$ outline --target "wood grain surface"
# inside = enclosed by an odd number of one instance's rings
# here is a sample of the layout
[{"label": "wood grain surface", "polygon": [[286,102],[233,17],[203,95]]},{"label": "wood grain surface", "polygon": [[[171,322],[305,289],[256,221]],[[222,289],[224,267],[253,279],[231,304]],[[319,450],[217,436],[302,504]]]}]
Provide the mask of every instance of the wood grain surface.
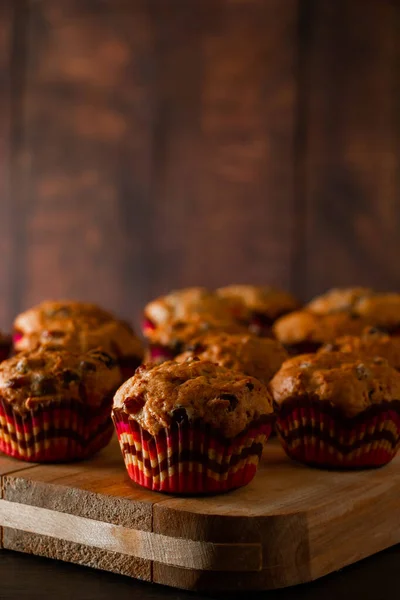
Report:
[{"label": "wood grain surface", "polygon": [[313,580],[400,542],[400,515],[397,509],[400,489],[400,456],[385,468],[360,472],[327,472],[300,466],[286,458],[276,439],[267,444],[257,476],[247,487],[222,495],[199,498],[170,496],[148,491],[133,484],[127,477],[116,440],[93,459],[76,464],[26,466],[21,463],[20,471],[15,470],[16,461],[1,459],[3,497],[0,501],[0,523],[3,527],[3,544],[5,548],[78,563],[180,588],[203,590],[275,589]]},{"label": "wood grain surface", "polygon": [[331,285],[369,284],[381,288],[399,288],[400,276],[395,257],[399,252],[400,60],[400,6],[397,1],[359,0],[191,0],[101,0],[41,0],[0,0],[0,251],[5,260],[0,261],[0,327],[8,329],[12,315],[45,297],[72,297],[95,300],[129,318],[137,319],[144,302],[172,288],[191,284],[222,285],[234,281],[277,284],[291,289],[305,299]]}]

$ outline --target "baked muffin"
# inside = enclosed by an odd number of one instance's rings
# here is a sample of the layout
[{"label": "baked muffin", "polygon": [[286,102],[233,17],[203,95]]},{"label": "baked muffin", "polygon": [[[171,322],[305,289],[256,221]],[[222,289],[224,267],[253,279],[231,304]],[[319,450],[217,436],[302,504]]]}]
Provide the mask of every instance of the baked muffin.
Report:
[{"label": "baked muffin", "polygon": [[350,313],[355,317],[359,317],[365,319],[370,325],[382,328],[392,335],[400,335],[400,294],[396,293],[387,293],[377,292],[367,288],[352,288],[342,289],[333,289],[311,301],[306,307],[307,310],[321,314],[330,314],[335,312],[344,311]]},{"label": "baked muffin", "polygon": [[145,362],[156,364],[172,359],[185,350],[188,345],[196,338],[201,335],[208,332],[248,333],[247,327],[227,317],[223,318],[210,314],[203,313],[190,315],[184,320],[176,319],[170,320],[160,327],[148,332],[149,348],[146,354]]},{"label": "baked muffin", "polygon": [[332,342],[337,338],[344,335],[360,335],[368,324],[368,320],[348,312],[335,312],[328,314],[319,314],[304,310],[293,312],[278,319],[272,328],[275,336],[286,348],[290,354],[297,354],[315,352],[324,344]]},{"label": "baked muffin", "polygon": [[12,340],[11,336],[5,335],[0,332],[0,362],[8,358],[10,355],[12,344]]},{"label": "baked muffin", "polygon": [[245,485],[254,477],[263,446],[272,429],[272,400],[267,388],[259,381],[242,373],[234,372],[205,360],[191,360],[181,363],[171,361],[152,367],[141,365],[131,379],[124,383],[114,397],[113,417],[126,466],[129,476],[137,483],[153,490],[178,493],[201,493],[220,492]]},{"label": "baked muffin", "polygon": [[272,325],[277,318],[285,314],[295,310],[299,307],[299,303],[292,295],[285,291],[279,290],[269,286],[255,286],[239,284],[223,287],[216,290],[217,294],[223,298],[235,301],[242,301],[249,311],[249,327],[251,332],[257,335],[266,336],[271,336],[271,329]]},{"label": "baked muffin", "polygon": [[175,359],[180,362],[196,357],[202,360],[208,360],[226,368],[241,372],[258,379],[266,385],[279,369],[283,362],[289,358],[288,353],[278,341],[268,338],[259,338],[248,333],[244,334],[232,334],[211,332],[195,339],[185,352]]},{"label": "baked muffin", "polygon": [[308,464],[333,468],[353,468],[381,466],[389,462],[395,456],[400,443],[400,374],[382,358],[369,359],[339,352],[331,352],[298,356],[285,362],[269,384],[273,396],[276,418],[276,429],[286,452],[291,458]]},{"label": "baked muffin", "polygon": [[364,287],[352,287],[350,288],[333,288],[311,300],[305,307],[306,310],[320,314],[327,314],[344,311],[345,312],[351,312],[360,300],[366,296],[374,293],[372,289]]},{"label": "baked muffin", "polygon": [[217,319],[227,320],[228,319],[246,319],[248,313],[242,302],[225,300],[213,292],[203,287],[191,287],[173,291],[166,295],[159,297],[147,304],[144,310],[143,334],[151,339],[152,332],[156,329],[163,327],[172,321],[184,321],[196,315],[210,315]]},{"label": "baked muffin", "polygon": [[143,354],[143,346],[129,324],[116,318],[110,313],[91,303],[64,300],[66,301],[46,301],[17,316],[14,323],[14,347],[17,352],[34,349],[38,347],[66,349],[76,352],[84,352],[99,347],[116,358],[122,373],[122,381],[133,375],[137,366],[142,362]]},{"label": "baked muffin", "polygon": [[391,366],[400,371],[400,336],[392,336],[374,327],[367,327],[360,336],[343,336],[336,339],[333,343],[324,345],[319,351],[323,353],[337,351],[354,354],[354,355],[363,359],[374,359],[380,357],[386,359]]},{"label": "baked muffin", "polygon": [[120,371],[115,359],[101,350],[92,350],[87,353],[74,353],[63,350],[48,350],[40,348],[33,351],[22,352],[0,364],[0,451],[19,459],[37,462],[65,461],[87,457],[107,445],[113,433],[111,415],[112,399],[121,379]]}]

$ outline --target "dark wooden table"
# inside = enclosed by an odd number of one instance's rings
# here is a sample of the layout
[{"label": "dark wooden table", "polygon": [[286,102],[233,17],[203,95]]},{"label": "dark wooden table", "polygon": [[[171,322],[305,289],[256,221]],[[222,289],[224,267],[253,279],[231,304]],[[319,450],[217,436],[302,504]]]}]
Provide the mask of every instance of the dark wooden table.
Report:
[{"label": "dark wooden table", "polygon": [[[125,577],[73,565],[6,551],[0,551],[0,600],[54,599],[59,600],[100,600],[114,598],[121,600],[170,600],[199,600],[224,598],[220,595],[196,594],[141,582]],[[224,596],[230,600],[236,597],[251,600],[260,600],[264,598],[270,600],[339,600],[392,600],[400,597],[400,545],[388,550],[310,584],[272,592]]]}]

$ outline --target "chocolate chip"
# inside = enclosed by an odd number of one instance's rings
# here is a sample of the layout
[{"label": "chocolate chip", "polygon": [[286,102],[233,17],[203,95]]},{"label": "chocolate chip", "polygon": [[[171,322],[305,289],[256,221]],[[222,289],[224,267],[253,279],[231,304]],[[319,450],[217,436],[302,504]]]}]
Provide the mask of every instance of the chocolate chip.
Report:
[{"label": "chocolate chip", "polygon": [[21,388],[30,383],[30,377],[26,376],[18,376],[16,377],[10,378],[9,380],[5,382],[5,386],[8,388],[15,389]]},{"label": "chocolate chip", "polygon": [[254,384],[251,382],[247,382],[246,385],[246,386],[251,392],[254,388]]},{"label": "chocolate chip", "polygon": [[363,380],[367,379],[370,375],[370,373],[368,369],[366,368],[364,364],[361,363],[356,366],[356,371],[357,377],[359,380]]},{"label": "chocolate chip", "polygon": [[36,376],[31,385],[31,390],[35,395],[40,396],[48,395],[56,393],[57,390],[54,378],[41,374]]},{"label": "chocolate chip", "polygon": [[80,381],[80,375],[76,372],[70,369],[64,369],[62,373],[62,378],[64,385],[68,386],[71,382],[76,382]]},{"label": "chocolate chip", "polygon": [[366,333],[367,333],[367,335],[386,334],[388,334],[389,333],[387,329],[383,327],[373,326],[375,327],[370,327]]},{"label": "chocolate chip", "polygon": [[104,364],[110,369],[116,366],[116,362],[114,358],[112,356],[105,352],[100,350],[97,350],[90,352],[90,356],[100,361]]},{"label": "chocolate chip", "polygon": [[239,402],[237,397],[233,394],[227,393],[225,393],[220,395],[220,399],[224,400],[228,400],[228,401],[230,405],[228,410],[231,411],[235,410]]},{"label": "chocolate chip", "polygon": [[185,409],[183,408],[179,408],[174,410],[172,414],[172,421],[178,424],[182,424],[188,422],[188,417]]}]

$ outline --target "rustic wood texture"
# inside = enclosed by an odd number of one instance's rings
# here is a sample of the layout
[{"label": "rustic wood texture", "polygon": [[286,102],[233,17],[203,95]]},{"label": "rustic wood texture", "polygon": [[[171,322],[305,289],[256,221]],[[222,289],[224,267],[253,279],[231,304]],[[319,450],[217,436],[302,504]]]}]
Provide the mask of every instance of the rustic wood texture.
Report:
[{"label": "rustic wood texture", "polygon": [[285,456],[275,439],[267,445],[256,478],[246,487],[221,496],[198,498],[184,498],[150,492],[132,484],[127,477],[116,441],[93,459],[76,464],[52,466],[33,466],[17,472],[5,473],[2,478],[3,497],[0,501],[0,525],[4,526],[3,543],[5,548],[107,569],[109,557],[111,571],[180,588],[203,590],[273,589],[313,580],[400,542],[400,515],[397,509],[400,490],[400,455],[385,468],[360,472],[327,472],[296,465]]},{"label": "rustic wood texture", "polygon": [[[293,136],[296,93],[294,69],[296,57],[297,0],[288,0],[284,7],[279,0],[260,1],[200,0],[143,1],[45,0],[21,3],[19,19],[25,19],[19,35],[24,35],[24,59],[19,66],[20,90],[19,132],[15,160],[17,174],[11,194],[19,206],[13,233],[18,241],[9,255],[14,281],[11,309],[14,313],[46,297],[75,297],[95,300],[129,318],[137,317],[145,301],[173,287],[200,283],[215,286],[239,280],[274,283],[290,287],[293,228]],[[2,324],[8,325],[6,312]]]},{"label": "rustic wood texture", "polygon": [[303,142],[306,215],[305,255],[307,259],[305,274],[308,294],[314,294],[333,284],[344,285],[373,285],[381,289],[400,289],[400,272],[395,256],[399,254],[400,200],[400,5],[398,1],[354,0],[316,0],[308,3],[308,11],[303,33],[303,49],[300,78],[300,86],[305,127]]}]

